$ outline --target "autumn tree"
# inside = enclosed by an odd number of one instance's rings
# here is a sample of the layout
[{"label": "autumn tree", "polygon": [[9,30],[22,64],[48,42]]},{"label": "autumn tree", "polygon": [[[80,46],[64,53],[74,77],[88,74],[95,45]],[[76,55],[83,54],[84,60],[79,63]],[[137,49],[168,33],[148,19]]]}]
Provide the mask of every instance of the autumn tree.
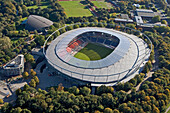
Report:
[{"label": "autumn tree", "polygon": [[34,79],[31,79],[30,84],[31,87],[36,87],[36,83]]},{"label": "autumn tree", "polygon": [[31,70],[31,74],[30,72],[31,76],[33,76],[33,78],[36,74],[36,73],[32,68]]},{"label": "autumn tree", "polygon": [[26,79],[30,76],[29,75],[28,72],[24,72],[23,74],[23,78]]}]

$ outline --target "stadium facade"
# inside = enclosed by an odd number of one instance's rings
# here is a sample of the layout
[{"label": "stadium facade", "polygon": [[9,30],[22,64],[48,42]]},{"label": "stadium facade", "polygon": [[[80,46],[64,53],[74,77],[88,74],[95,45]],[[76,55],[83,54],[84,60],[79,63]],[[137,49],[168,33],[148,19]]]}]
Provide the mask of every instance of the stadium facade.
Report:
[{"label": "stadium facade", "polygon": [[[44,54],[50,67],[51,67],[57,72],[66,77],[89,83],[93,86],[98,86],[103,85],[109,86],[114,85],[119,82],[126,82],[128,81],[141,71],[141,69],[145,64],[148,60],[150,55],[150,50],[147,44],[140,38],[134,35],[111,29],[106,28],[90,27],[83,27],[85,28],[80,28],[65,32],[59,36],[54,40],[51,43]],[[94,43],[113,49],[113,50],[109,55],[102,59],[93,61],[88,61],[79,59],[74,57],[74,54],[84,47],[88,43]]]}]

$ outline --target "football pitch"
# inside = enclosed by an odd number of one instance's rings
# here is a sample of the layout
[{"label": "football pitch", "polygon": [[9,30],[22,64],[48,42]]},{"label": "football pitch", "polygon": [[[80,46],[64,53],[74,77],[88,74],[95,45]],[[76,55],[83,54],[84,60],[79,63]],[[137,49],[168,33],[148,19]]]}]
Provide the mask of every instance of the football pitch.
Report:
[{"label": "football pitch", "polygon": [[109,48],[99,45],[91,43],[88,44],[82,49],[73,56],[77,58],[78,58],[78,59],[90,61],[99,60],[104,58],[110,54],[113,50]]},{"label": "football pitch", "polygon": [[68,17],[79,17],[88,16],[92,16],[92,14],[87,8],[86,9],[84,5],[79,2],[81,1],[59,1],[60,4],[64,9],[67,16]]}]

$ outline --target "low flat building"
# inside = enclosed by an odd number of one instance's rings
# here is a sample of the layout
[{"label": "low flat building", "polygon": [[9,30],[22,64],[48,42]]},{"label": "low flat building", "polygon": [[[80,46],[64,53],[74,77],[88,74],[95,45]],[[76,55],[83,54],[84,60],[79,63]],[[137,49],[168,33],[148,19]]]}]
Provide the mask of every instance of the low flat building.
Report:
[{"label": "low flat building", "polygon": [[127,19],[115,18],[115,22],[120,22],[129,23],[133,23],[133,20],[131,19]]},{"label": "low flat building", "polygon": [[136,16],[139,16],[143,18],[153,18],[154,16],[158,16],[157,15],[154,11],[146,9],[136,9],[135,12],[136,12]]},{"label": "low flat building", "polygon": [[125,19],[130,19],[128,15],[129,14],[120,14],[120,18]]},{"label": "low flat building", "polygon": [[167,26],[164,24],[158,24],[146,23],[142,23],[140,24],[141,23],[137,24],[138,27],[149,28],[153,28],[155,26]]},{"label": "low flat building", "polygon": [[17,56],[12,60],[5,65],[4,65],[2,69],[2,73],[7,76],[21,75],[24,71],[24,55],[21,54]]},{"label": "low flat building", "polygon": [[120,18],[115,18],[115,20],[113,21],[118,22],[129,23],[133,23],[133,20],[129,18],[130,17],[126,14],[120,14]]}]

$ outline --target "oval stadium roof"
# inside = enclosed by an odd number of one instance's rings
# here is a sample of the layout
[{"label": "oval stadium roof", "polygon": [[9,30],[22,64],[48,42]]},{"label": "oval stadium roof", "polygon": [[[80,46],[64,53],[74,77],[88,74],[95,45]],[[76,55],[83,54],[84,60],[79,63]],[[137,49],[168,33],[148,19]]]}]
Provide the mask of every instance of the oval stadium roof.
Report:
[{"label": "oval stadium roof", "polygon": [[[146,56],[147,51],[151,51],[150,50],[145,42],[141,39],[136,36],[122,32],[111,29],[94,27],[83,27],[85,28],[80,28],[69,31],[59,36],[54,40],[51,43],[48,47],[46,51],[46,58],[48,62],[53,68],[70,77],[80,80],[92,83],[97,84],[116,83],[115,82],[120,80],[125,82],[129,80],[135,76],[135,72],[137,75],[137,71],[142,63],[149,58],[149,55]],[[68,43],[78,35],[89,31],[98,31],[113,35],[120,39],[120,43],[119,44],[111,54],[104,58],[100,60],[92,61],[84,61],[76,58],[67,54],[66,49]],[[66,51],[62,54],[65,56],[60,56],[59,53],[63,51],[61,50]]]},{"label": "oval stadium roof", "polygon": [[48,19],[45,18],[40,16],[34,15],[30,15],[28,18],[25,29],[29,30],[30,31],[39,30],[50,26],[53,25],[53,22]]},{"label": "oval stadium roof", "polygon": [[[129,41],[127,37],[126,39],[126,36],[120,34],[112,31],[101,29],[87,28],[89,29],[79,29],[71,33],[63,38],[56,46],[56,53],[58,57],[67,63],[71,64],[72,65],[77,67],[88,68],[92,68],[92,69],[96,68],[100,68],[108,66],[113,64],[119,61],[127,52],[130,46],[130,42]],[[109,55],[107,57],[100,60],[93,61],[89,61],[83,60],[76,58],[66,51],[66,49],[68,45],[69,42],[77,36],[86,32],[91,32],[89,31],[97,32],[101,32],[109,34],[113,36],[116,36],[120,41],[120,42],[114,51]]]}]

